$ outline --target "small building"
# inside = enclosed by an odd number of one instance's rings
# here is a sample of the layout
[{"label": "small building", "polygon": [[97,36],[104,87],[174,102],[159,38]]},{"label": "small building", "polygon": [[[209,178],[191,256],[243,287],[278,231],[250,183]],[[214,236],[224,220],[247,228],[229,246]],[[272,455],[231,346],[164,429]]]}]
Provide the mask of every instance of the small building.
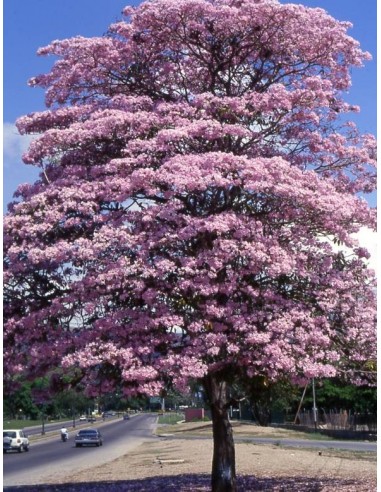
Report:
[{"label": "small building", "polygon": [[205,415],[204,412],[204,408],[187,408],[184,410],[185,416],[185,422],[189,422],[197,420],[203,420]]}]

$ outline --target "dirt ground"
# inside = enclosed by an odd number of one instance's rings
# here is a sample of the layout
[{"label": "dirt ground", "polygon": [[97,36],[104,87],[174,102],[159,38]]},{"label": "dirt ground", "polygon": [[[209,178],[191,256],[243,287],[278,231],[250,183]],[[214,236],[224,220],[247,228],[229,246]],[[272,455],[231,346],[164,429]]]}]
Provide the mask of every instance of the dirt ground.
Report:
[{"label": "dirt ground", "polygon": [[[212,454],[212,439],[199,439],[211,435],[210,424],[189,423],[172,426],[159,427],[157,431],[158,437],[145,443],[135,450],[103,466],[89,469],[70,476],[70,483],[83,484],[87,488],[73,488],[69,490],[145,491],[209,491]],[[243,492],[269,490],[286,492],[293,491],[302,492],[325,491],[367,492],[376,491],[376,453],[354,452],[330,449],[285,448],[280,444],[270,445],[241,442],[236,444],[236,461],[239,489]],[[295,435],[283,429],[261,428],[248,425],[236,425],[234,429],[234,436],[279,437],[295,437]],[[68,481],[61,478],[55,482],[57,486]],[[49,490],[64,490],[58,488]],[[98,483],[97,489],[94,482]]]}]

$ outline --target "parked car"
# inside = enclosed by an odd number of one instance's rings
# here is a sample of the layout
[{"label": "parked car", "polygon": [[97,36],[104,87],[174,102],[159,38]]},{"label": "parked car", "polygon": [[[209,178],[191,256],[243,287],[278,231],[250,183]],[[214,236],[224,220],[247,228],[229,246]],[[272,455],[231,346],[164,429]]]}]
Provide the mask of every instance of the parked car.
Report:
[{"label": "parked car", "polygon": [[111,411],[107,411],[103,413],[102,416],[104,418],[116,416],[116,412]]},{"label": "parked car", "polygon": [[14,450],[20,453],[24,451],[29,451],[29,441],[28,437],[23,430],[13,429],[9,430],[3,430],[3,453]]},{"label": "parked car", "polygon": [[129,414],[124,414],[123,416],[123,420],[129,420],[130,418]]},{"label": "parked car", "polygon": [[75,446],[80,447],[84,445],[94,445],[98,447],[103,445],[103,439],[101,433],[96,429],[82,429],[76,434],[75,439]]},{"label": "parked car", "polygon": [[83,415],[79,417],[79,421],[81,422],[82,421],[87,421],[87,417],[84,415]]},{"label": "parked car", "polygon": [[96,417],[92,416],[89,416],[87,419],[87,421],[92,423],[95,422],[96,422]]}]

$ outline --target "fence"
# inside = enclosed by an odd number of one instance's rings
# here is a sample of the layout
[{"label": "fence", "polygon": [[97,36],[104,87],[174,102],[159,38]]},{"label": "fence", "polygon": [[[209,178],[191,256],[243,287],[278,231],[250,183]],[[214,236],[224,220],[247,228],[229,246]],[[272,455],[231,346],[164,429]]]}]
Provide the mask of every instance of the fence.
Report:
[{"label": "fence", "polygon": [[[327,412],[319,409],[317,413],[317,427],[321,429],[346,430],[355,431],[363,431],[375,433],[377,432],[377,416],[374,414],[364,414],[354,413],[346,410],[338,412],[335,410],[331,410]],[[303,411],[299,413],[298,420],[300,425],[308,427],[314,427],[315,425],[313,410],[309,411]]]}]

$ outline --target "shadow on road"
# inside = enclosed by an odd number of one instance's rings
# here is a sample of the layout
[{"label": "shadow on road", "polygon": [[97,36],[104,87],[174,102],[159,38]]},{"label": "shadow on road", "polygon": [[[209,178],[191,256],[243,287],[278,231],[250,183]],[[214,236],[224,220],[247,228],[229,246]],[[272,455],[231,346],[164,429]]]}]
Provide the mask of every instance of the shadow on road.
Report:
[{"label": "shadow on road", "polygon": [[[155,477],[133,480],[57,484],[25,486],[10,486],[3,488],[5,492],[17,491],[28,492],[157,492],[210,492],[210,476],[199,474],[179,475]],[[324,478],[296,477],[257,478],[249,476],[240,476],[237,480],[238,490],[243,492],[266,491],[289,492],[353,491],[357,490],[375,490],[375,483],[346,479]]]}]

